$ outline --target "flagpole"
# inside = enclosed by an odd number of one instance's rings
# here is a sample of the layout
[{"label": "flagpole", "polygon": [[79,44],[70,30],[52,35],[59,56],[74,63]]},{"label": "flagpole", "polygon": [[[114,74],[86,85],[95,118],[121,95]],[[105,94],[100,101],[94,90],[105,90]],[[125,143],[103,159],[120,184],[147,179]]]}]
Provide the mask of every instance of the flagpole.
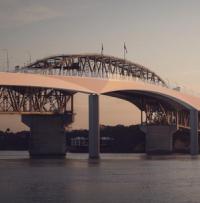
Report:
[{"label": "flagpole", "polygon": [[[101,51],[101,57],[103,60],[103,53],[104,49],[103,44],[102,42]],[[102,60],[101,63],[101,68],[103,65],[102,64]]]},{"label": "flagpole", "polygon": [[103,51],[104,49],[103,44],[102,42],[101,51],[101,56],[103,56]]},{"label": "flagpole", "polygon": [[124,56],[123,57],[125,62],[125,43],[124,41],[123,52]]},{"label": "flagpole", "polygon": [[127,50],[125,42],[124,43],[124,61],[126,60],[126,56],[125,58],[127,51]]},{"label": "flagpole", "polygon": [[124,62],[125,60],[125,46],[124,48]]}]

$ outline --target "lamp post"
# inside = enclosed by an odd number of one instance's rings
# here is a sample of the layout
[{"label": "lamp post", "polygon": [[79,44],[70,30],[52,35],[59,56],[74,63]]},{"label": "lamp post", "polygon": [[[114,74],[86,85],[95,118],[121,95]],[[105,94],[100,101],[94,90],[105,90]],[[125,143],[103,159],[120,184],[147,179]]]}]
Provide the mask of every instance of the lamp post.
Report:
[{"label": "lamp post", "polygon": [[28,63],[31,64],[32,60],[32,59],[30,51],[27,51],[28,57]]},{"label": "lamp post", "polygon": [[7,72],[9,72],[9,58],[8,49],[4,48],[5,49],[0,49],[0,50],[5,52],[6,54],[6,60]]}]

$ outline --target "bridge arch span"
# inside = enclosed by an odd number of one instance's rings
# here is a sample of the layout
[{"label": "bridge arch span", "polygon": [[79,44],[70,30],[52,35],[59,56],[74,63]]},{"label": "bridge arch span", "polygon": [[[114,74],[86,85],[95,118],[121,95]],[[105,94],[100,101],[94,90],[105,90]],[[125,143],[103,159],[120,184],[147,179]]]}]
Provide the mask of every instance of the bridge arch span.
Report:
[{"label": "bridge arch span", "polygon": [[38,60],[22,68],[22,70],[30,72],[38,71],[41,73],[43,72],[52,74],[67,75],[90,76],[94,77],[109,78],[115,77],[117,75],[123,77],[128,77],[137,78],[142,80],[151,82],[165,86],[168,86],[163,79],[158,75],[154,72],[148,68],[142,65],[120,58],[112,56],[107,55],[93,54],[72,54],[70,55],[60,55],[52,56]]},{"label": "bridge arch span", "polygon": [[118,96],[120,91],[121,94],[125,94],[125,92],[135,92],[147,94],[158,97],[158,96],[178,104],[187,109],[195,109],[199,111],[200,111],[200,98],[190,95],[174,90],[161,86],[143,82],[135,80],[122,80],[102,79],[85,77],[69,76],[51,76],[60,80],[67,81],[68,81],[76,84],[87,89],[92,92],[98,94],[103,94],[107,95],[112,94],[118,92]]},{"label": "bridge arch span", "polygon": [[[181,98],[174,97],[167,94],[162,93],[154,91],[144,90],[128,90],[124,89],[126,90],[121,90],[109,92],[104,93],[104,95],[111,96],[118,98],[123,99],[135,104],[139,109],[142,109],[142,107],[136,102],[134,102],[134,99],[137,98],[142,100],[142,97],[147,98],[149,98],[162,101],[168,104],[175,109],[184,109],[182,108],[189,110],[197,107],[192,106],[190,103],[180,99]],[[139,101],[137,102],[142,102],[143,101]]]}]

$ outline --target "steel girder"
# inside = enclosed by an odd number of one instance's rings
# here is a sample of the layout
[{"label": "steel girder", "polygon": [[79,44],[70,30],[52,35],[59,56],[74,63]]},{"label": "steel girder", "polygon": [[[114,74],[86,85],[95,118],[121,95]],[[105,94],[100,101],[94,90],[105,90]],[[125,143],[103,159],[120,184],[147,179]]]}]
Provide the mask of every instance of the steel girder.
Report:
[{"label": "steel girder", "polygon": [[[68,113],[73,115],[73,98],[74,92],[68,92],[61,90],[30,87],[3,86],[2,86],[0,88],[0,114],[59,114]],[[109,93],[108,95],[126,100],[132,103],[138,107],[141,111],[141,123],[145,123],[147,125],[177,125],[183,128],[189,128],[189,111],[186,109],[167,102],[159,98],[154,98],[148,95],[142,94],[137,93],[139,92],[132,93],[128,92],[124,93],[120,92],[113,93]]]},{"label": "steel girder", "polygon": [[65,113],[69,113],[73,114],[73,94],[75,93],[59,90],[53,89],[35,88],[27,87],[5,86],[1,86],[0,89],[0,113],[3,114],[18,114],[16,113],[23,114],[54,114],[58,113],[61,114]]},{"label": "steel girder", "polygon": [[35,62],[24,67],[20,68],[16,68],[16,71],[33,72],[37,73],[50,74],[72,75],[83,76],[99,77],[108,78],[114,78],[118,76],[125,78],[129,77],[130,78],[137,78],[146,81],[165,86],[167,86],[164,80],[154,72],[143,66],[126,60],[111,56],[102,55],[96,54],[84,54],[80,55],[62,55],[54,56],[42,59]]},{"label": "steel girder", "polygon": [[141,124],[150,125],[176,125],[182,128],[189,128],[189,114],[190,116],[189,110],[177,103],[163,98],[158,96],[153,96],[149,94],[143,92],[135,91],[118,91],[110,93],[106,94],[106,95],[122,99],[132,103],[140,109],[141,113]]}]

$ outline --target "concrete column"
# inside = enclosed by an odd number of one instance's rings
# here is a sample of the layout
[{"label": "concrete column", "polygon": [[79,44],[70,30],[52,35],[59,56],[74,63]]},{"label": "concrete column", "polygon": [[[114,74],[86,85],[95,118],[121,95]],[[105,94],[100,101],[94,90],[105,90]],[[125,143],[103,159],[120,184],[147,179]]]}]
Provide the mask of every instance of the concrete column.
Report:
[{"label": "concrete column", "polygon": [[28,126],[30,127],[31,136],[30,137],[29,153],[31,157],[40,157],[65,156],[66,152],[66,145],[65,128],[65,124],[67,123],[71,123],[72,119],[71,115],[22,115],[22,122]]},{"label": "concrete column", "polygon": [[191,110],[190,111],[190,153],[191,155],[195,155],[199,154],[198,138],[198,111],[194,109],[193,109]]},{"label": "concrete column", "polygon": [[173,149],[173,134],[177,131],[177,127],[175,125],[170,126],[166,125],[141,125],[140,128],[146,135],[146,144],[145,142],[146,148],[146,153],[149,154],[155,153],[158,154],[163,154],[172,153]]},{"label": "concrete column", "polygon": [[89,95],[89,158],[93,159],[97,159],[99,158],[100,148],[100,136],[99,119],[99,96],[94,94],[90,94],[92,95]]}]

